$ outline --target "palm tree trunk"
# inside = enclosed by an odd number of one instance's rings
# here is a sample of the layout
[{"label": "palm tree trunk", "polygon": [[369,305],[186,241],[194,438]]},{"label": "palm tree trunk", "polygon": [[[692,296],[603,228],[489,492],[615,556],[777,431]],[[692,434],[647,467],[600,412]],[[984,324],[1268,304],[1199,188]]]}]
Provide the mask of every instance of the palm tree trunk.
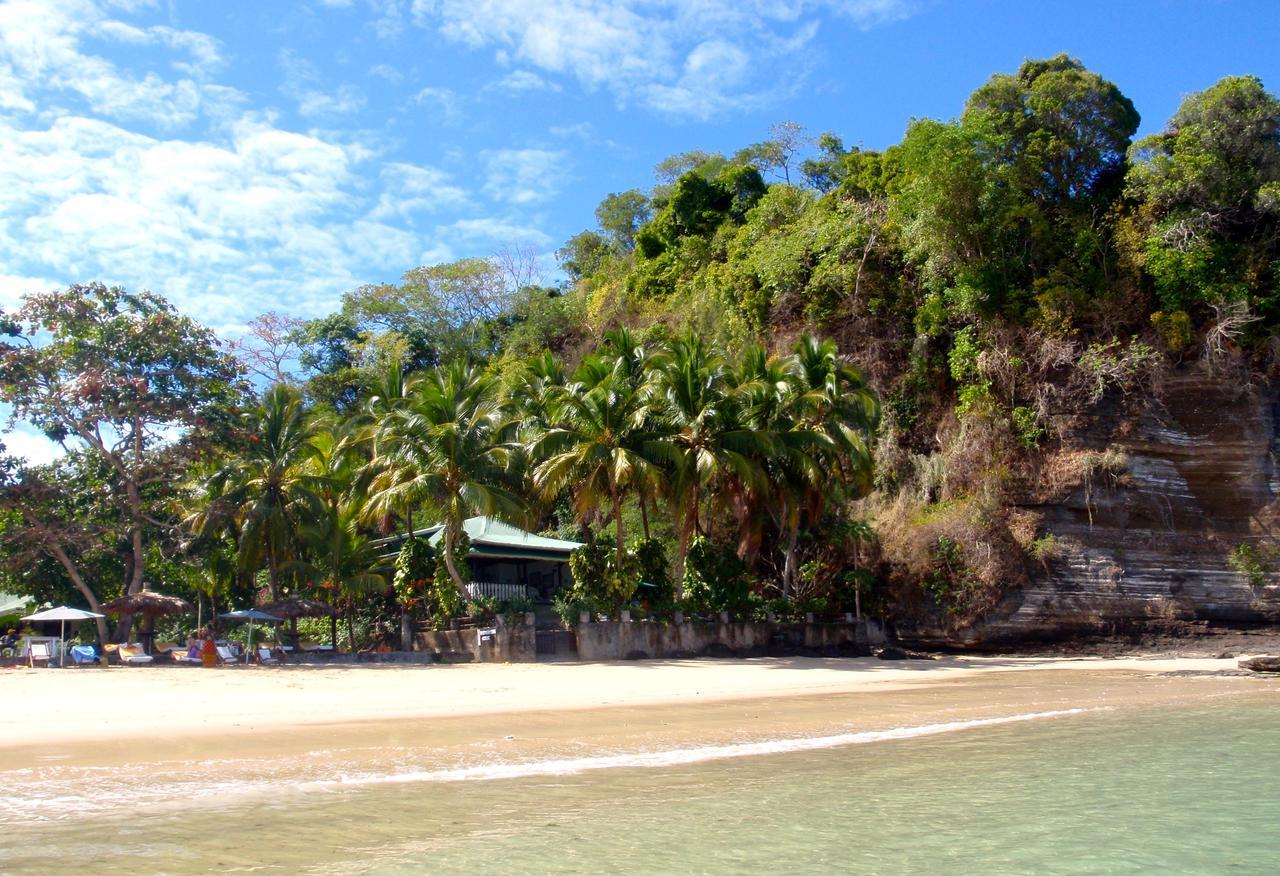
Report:
[{"label": "palm tree trunk", "polygon": [[799,526],[797,524],[790,527],[784,563],[783,580],[783,595],[787,598],[791,598],[796,574],[796,551]]},{"label": "palm tree trunk", "polygon": [[447,570],[464,603],[469,600],[469,595],[466,590],[464,583],[454,561],[454,547],[456,543],[456,523],[451,521],[445,525],[443,544],[445,554],[444,558]]},{"label": "palm tree trunk", "polygon": [[687,556],[691,540],[696,523],[696,495],[693,504],[686,506],[679,532],[675,565],[673,573],[675,592],[675,597],[678,602],[683,600],[683,582]]}]

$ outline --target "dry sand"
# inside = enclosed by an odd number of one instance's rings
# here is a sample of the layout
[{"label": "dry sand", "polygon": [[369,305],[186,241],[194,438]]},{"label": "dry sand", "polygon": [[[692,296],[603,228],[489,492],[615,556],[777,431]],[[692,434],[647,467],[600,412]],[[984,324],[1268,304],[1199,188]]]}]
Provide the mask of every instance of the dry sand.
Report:
[{"label": "dry sand", "polygon": [[1116,672],[1121,673],[1220,672],[1237,669],[1235,659],[1191,658],[1035,658],[950,657],[933,660],[882,661],[874,659],[767,658],[719,661],[708,660],[441,666],[295,666],[280,668],[107,668],[7,670],[0,673],[0,694],[7,705],[0,717],[0,749],[138,739],[224,737],[369,722],[442,720],[485,715],[509,716],[621,707],[651,707],[796,698],[809,699],[933,686],[999,673]]}]

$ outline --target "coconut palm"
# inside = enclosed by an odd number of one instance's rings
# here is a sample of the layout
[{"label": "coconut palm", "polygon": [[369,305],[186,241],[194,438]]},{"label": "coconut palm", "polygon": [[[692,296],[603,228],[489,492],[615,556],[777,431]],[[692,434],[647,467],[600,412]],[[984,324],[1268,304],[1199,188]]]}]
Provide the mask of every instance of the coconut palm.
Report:
[{"label": "coconut palm", "polygon": [[802,525],[818,521],[831,498],[865,495],[871,486],[872,466],[870,439],[879,422],[879,402],[860,371],[840,356],[834,342],[805,335],[797,341],[792,355],[790,390],[782,394],[782,405],[775,411],[780,449],[769,466],[775,520],[784,536],[783,592],[790,595],[797,571],[797,542]]},{"label": "coconut palm", "polygon": [[188,519],[189,524],[202,535],[228,529],[235,533],[239,566],[250,573],[267,565],[272,599],[279,598],[283,570],[297,557],[300,526],[323,515],[324,504],[320,494],[327,481],[307,464],[318,452],[313,442],[317,432],[307,416],[299,392],[291,387],[276,385],[267,390],[257,408],[246,415],[245,424],[248,439],[242,449],[211,476],[206,485],[207,504]]},{"label": "coconut palm", "polygon": [[475,515],[517,516],[523,508],[520,499],[509,488],[515,445],[510,441],[513,423],[505,414],[496,380],[471,365],[459,362],[428,372],[416,386],[406,405],[388,412],[380,425],[376,474],[370,479],[366,516],[377,517],[426,505],[438,514],[443,527],[443,546],[448,573],[464,599],[466,590],[453,556],[466,518]]},{"label": "coconut palm", "polygon": [[730,480],[742,485],[754,485],[762,475],[757,460],[771,451],[771,435],[754,428],[745,420],[744,396],[735,390],[720,357],[710,351],[700,337],[690,334],[673,341],[658,362],[654,388],[667,434],[660,454],[668,469],[667,494],[679,529],[674,569],[677,597],[681,599],[684,567],[691,539],[700,526],[699,516],[704,496],[715,496],[716,488]]},{"label": "coconut palm", "polygon": [[573,381],[563,386],[551,387],[548,396],[551,425],[529,447],[532,458],[538,461],[532,477],[534,487],[543,498],[551,499],[568,489],[576,516],[583,522],[596,518],[600,507],[608,506],[615,529],[615,569],[621,571],[625,564],[625,522],[621,511],[629,491],[650,489],[660,474],[652,459],[659,435],[654,431],[643,378],[636,373],[633,363],[618,355],[595,355],[587,357],[575,372]]}]

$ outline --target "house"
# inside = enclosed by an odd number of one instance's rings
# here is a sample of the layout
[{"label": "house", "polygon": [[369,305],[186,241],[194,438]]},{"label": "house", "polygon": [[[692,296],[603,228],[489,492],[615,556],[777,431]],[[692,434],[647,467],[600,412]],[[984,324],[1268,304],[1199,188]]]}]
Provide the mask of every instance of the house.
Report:
[{"label": "house", "polygon": [[[568,563],[571,552],[583,545],[577,542],[540,536],[490,517],[471,517],[464,522],[464,530],[471,540],[467,561],[471,571],[470,596],[482,595],[504,600],[527,598],[536,603],[549,603],[556,593],[572,584]],[[415,537],[428,539],[432,546],[438,548],[443,540],[443,526],[438,524],[414,532]],[[383,542],[388,548],[399,549],[405,536],[398,536]],[[394,559],[394,551],[386,555],[388,559]]]}]

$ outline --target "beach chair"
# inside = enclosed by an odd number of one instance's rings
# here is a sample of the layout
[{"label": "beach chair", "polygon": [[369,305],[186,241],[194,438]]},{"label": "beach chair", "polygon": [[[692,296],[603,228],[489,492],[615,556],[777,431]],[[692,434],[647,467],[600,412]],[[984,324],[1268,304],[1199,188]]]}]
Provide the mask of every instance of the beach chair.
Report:
[{"label": "beach chair", "polygon": [[141,644],[135,643],[133,644],[123,644],[118,647],[117,651],[120,661],[123,665],[131,665],[138,666],[151,664],[155,659],[151,656],[146,654]]},{"label": "beach chair", "polygon": [[28,646],[27,656],[28,656],[29,667],[34,668],[36,662],[42,661],[46,667],[50,665],[52,654],[50,646],[48,642],[31,642]]},{"label": "beach chair", "polygon": [[273,653],[270,648],[263,647],[255,648],[257,662],[261,665],[280,665],[283,661]]},{"label": "beach chair", "polygon": [[224,664],[236,664],[241,660],[236,656],[228,645],[216,645],[219,661]]}]

